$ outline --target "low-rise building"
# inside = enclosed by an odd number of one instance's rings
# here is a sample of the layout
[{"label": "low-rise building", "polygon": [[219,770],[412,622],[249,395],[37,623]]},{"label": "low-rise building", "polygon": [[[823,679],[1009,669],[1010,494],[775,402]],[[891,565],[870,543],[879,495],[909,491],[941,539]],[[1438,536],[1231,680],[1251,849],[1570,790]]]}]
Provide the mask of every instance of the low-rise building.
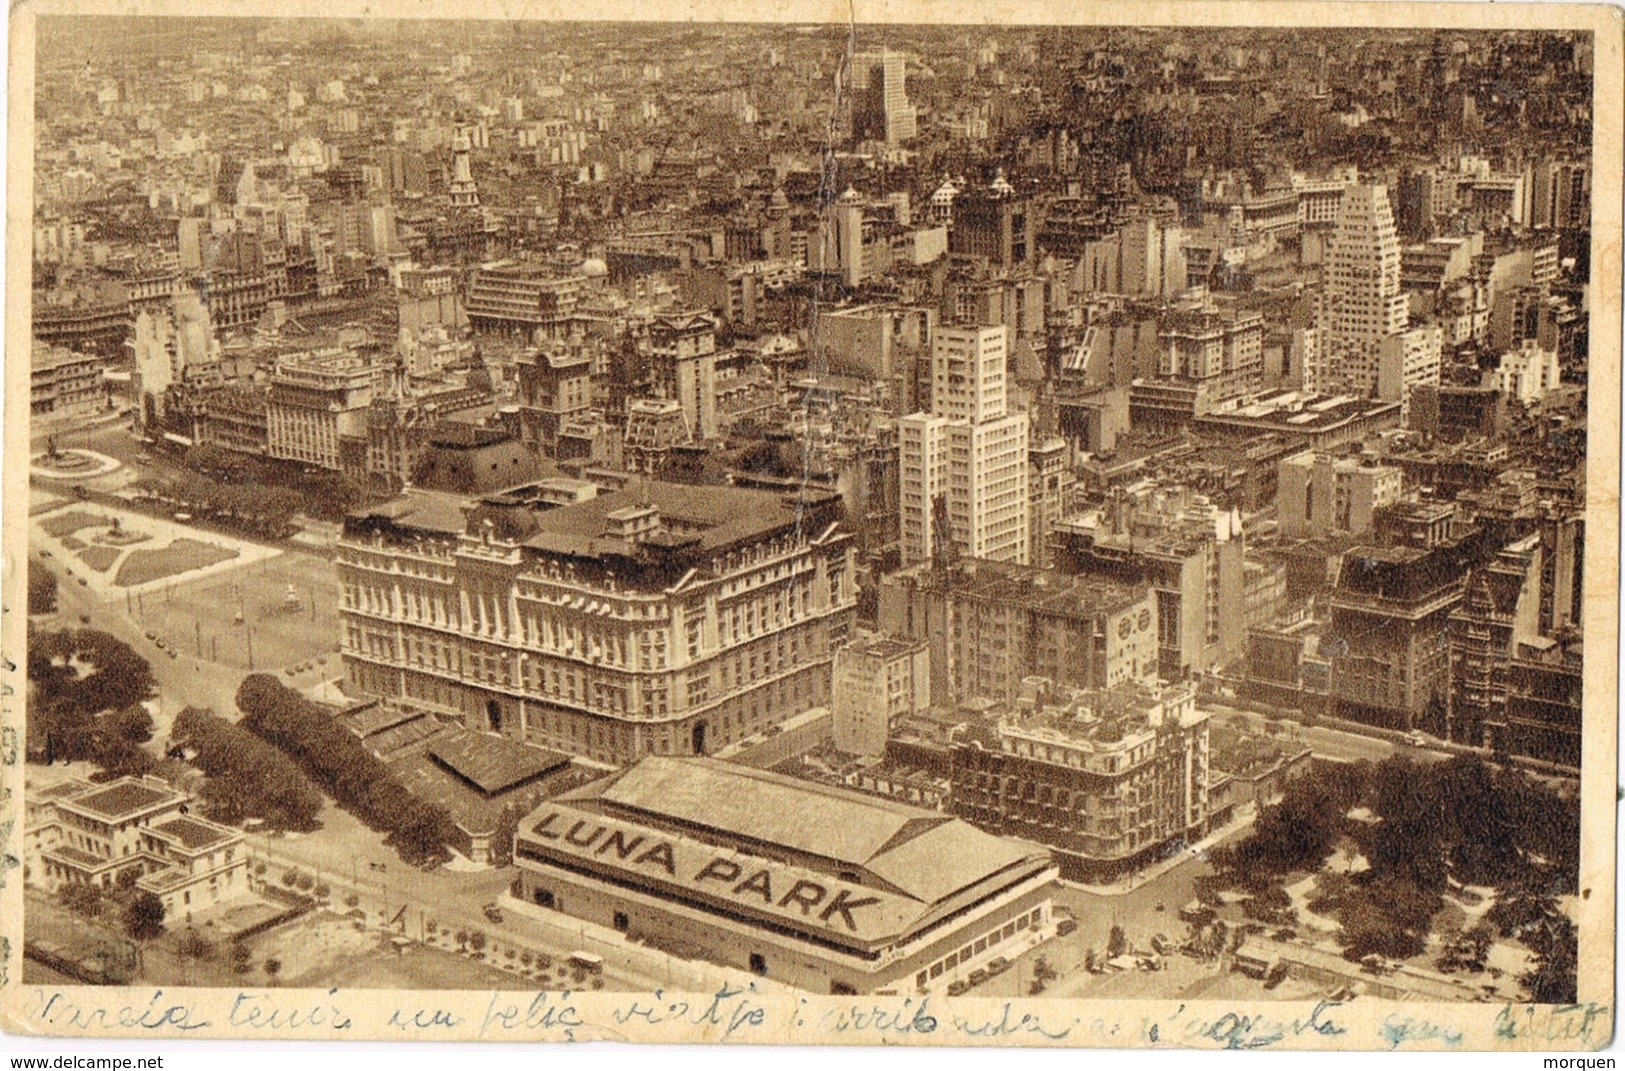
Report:
[{"label": "low-rise building", "polygon": [[1298,391],[1288,390],[1263,394],[1237,407],[1196,416],[1192,422],[1194,429],[1224,438],[1254,439],[1264,433],[1274,433],[1313,449],[1331,449],[1355,443],[1383,431],[1398,428],[1403,424],[1404,414],[1400,401],[1342,395],[1320,395]]},{"label": "low-rise building", "polygon": [[542,805],[522,821],[515,839],[516,895],[524,902],[626,933],[628,938],[690,958],[704,958],[807,990],[842,994],[935,992],[997,957],[1012,958],[1053,932],[1051,901],[1056,871],[1048,853],[1030,844],[997,838],[939,812],[717,760],[656,756]]},{"label": "low-rise building", "polygon": [[878,757],[884,753],[890,722],[896,716],[917,713],[929,705],[929,649],[926,643],[860,632],[854,642],[836,651],[834,661],[831,713],[835,747],[846,754]]},{"label": "low-rise building", "polygon": [[65,788],[30,795],[26,841],[33,853],[28,863],[31,881],[53,891],[70,884],[88,884],[111,890],[123,872],[134,870],[136,888],[154,894],[164,903],[167,919],[190,921],[194,913],[248,892],[248,860],[241,832],[186,813],[189,796],[160,779],[127,777],[101,785],[70,781]]}]

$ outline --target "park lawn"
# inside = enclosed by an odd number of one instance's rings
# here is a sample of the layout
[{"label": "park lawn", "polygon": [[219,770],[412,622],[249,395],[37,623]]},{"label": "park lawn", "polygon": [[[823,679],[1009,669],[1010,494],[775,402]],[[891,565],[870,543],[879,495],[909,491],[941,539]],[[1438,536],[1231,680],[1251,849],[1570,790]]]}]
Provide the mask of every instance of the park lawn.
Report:
[{"label": "park lawn", "polygon": [[199,569],[238,557],[238,551],[213,544],[181,537],[165,548],[153,550],[144,549],[131,552],[119,570],[115,582],[121,586],[130,587]]},{"label": "park lawn", "polygon": [[108,517],[79,510],[72,510],[40,521],[40,527],[51,536],[59,538],[87,527],[109,527],[113,521]]},{"label": "park lawn", "polygon": [[117,548],[100,545],[91,545],[77,552],[79,557],[92,568],[100,572],[104,572],[116,562],[121,552]]}]

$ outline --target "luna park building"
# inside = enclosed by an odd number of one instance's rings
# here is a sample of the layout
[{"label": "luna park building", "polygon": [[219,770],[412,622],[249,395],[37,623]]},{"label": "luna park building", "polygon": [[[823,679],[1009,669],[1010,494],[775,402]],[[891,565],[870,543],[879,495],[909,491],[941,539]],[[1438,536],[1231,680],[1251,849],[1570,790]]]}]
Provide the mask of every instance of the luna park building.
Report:
[{"label": "luna park building", "polygon": [[902,994],[940,991],[1000,957],[1010,959],[1054,933],[1051,902],[1057,871],[1048,852],[1035,844],[993,836],[940,812],[714,759],[654,756],[542,805],[521,822],[515,840],[516,896],[527,903],[619,931],[629,939],[686,958],[703,958],[813,992]]}]

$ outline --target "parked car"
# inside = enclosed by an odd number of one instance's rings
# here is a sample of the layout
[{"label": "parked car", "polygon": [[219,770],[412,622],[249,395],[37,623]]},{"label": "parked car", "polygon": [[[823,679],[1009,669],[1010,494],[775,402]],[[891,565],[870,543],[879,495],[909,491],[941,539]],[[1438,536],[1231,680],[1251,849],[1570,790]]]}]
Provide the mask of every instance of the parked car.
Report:
[{"label": "parked car", "polygon": [[987,971],[990,976],[995,976],[1003,973],[1009,969],[1010,965],[1009,961],[1003,957],[996,957],[987,964]]},{"label": "parked car", "polygon": [[604,968],[604,961],[601,956],[583,951],[575,951],[570,956],[568,961],[571,966],[592,973],[601,973]]},{"label": "parked car", "polygon": [[989,976],[989,972],[983,968],[977,968],[970,973],[968,980],[970,985],[974,987],[981,984],[987,980]]},{"label": "parked car", "polygon": [[1063,918],[1058,921],[1056,927],[1056,935],[1059,937],[1065,937],[1077,930],[1077,922],[1069,918]]},{"label": "parked car", "polygon": [[949,984],[947,991],[949,996],[959,996],[968,991],[969,985],[963,980],[955,980]]}]

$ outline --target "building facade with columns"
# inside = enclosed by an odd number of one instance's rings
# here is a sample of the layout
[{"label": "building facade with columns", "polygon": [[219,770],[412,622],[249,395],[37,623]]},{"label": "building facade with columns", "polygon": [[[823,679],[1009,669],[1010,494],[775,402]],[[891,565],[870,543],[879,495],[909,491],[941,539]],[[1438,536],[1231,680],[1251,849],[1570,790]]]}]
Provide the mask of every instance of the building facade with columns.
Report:
[{"label": "building facade with columns", "polygon": [[841,523],[838,498],[638,481],[618,491],[559,507],[522,487],[475,501],[419,490],[349,517],[337,549],[346,686],[356,693],[402,699],[464,724],[616,766],[643,756],[708,754],[830,700],[833,653],[852,629],[857,594],[853,540]]}]

